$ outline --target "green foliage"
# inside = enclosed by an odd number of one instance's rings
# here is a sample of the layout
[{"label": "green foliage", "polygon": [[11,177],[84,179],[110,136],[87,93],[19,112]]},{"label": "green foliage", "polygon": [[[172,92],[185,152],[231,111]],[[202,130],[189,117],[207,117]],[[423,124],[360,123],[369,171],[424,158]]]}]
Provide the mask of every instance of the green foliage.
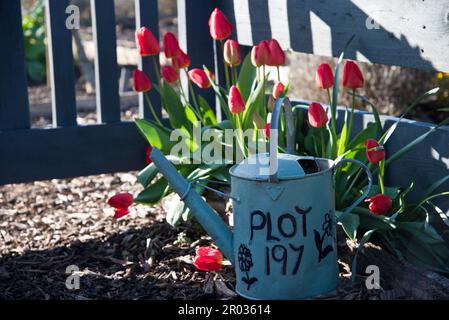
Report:
[{"label": "green foliage", "polygon": [[27,74],[28,78],[34,82],[40,82],[44,80],[46,76],[46,58],[45,31],[44,2],[40,0],[30,14],[23,17],[22,24],[24,36],[25,56]]}]

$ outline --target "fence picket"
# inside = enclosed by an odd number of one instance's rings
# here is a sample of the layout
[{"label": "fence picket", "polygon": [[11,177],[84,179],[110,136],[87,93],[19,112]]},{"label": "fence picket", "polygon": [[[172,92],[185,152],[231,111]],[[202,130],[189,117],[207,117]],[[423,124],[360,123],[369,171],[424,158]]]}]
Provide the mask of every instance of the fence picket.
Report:
[{"label": "fence picket", "polygon": [[72,47],[72,31],[67,28],[66,23],[67,18],[66,9],[70,4],[70,0],[46,0],[46,9],[48,48],[49,68],[51,84],[53,124],[54,127],[63,127],[76,125],[76,106],[74,65]]},{"label": "fence picket", "polygon": [[101,123],[116,122],[120,121],[120,103],[118,89],[118,71],[116,45],[116,38],[114,0],[91,0],[92,20],[92,25],[95,44],[95,72],[96,90],[97,112],[97,121]]},{"label": "fence picket", "polygon": [[24,129],[29,128],[30,124],[25,63],[23,36],[21,13],[21,0],[13,0],[11,1],[0,1],[0,37],[3,43],[0,53],[0,131],[7,130]]}]

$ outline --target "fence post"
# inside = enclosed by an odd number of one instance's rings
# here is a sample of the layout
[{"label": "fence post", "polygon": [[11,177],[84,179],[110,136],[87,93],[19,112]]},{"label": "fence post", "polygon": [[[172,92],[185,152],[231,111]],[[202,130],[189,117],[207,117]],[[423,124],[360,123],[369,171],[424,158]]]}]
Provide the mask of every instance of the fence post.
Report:
[{"label": "fence post", "polygon": [[9,1],[0,1],[0,33],[3,44],[0,54],[0,131],[4,130],[23,129],[30,128],[29,109],[25,63],[21,10],[21,0],[11,0]]}]

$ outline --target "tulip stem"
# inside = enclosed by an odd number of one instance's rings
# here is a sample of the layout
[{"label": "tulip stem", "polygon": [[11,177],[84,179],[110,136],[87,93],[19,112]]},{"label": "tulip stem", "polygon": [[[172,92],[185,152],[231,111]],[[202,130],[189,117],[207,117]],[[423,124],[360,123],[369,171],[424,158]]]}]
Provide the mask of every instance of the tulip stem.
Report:
[{"label": "tulip stem", "polygon": [[345,203],[344,202],[347,197],[349,193],[354,187],[355,184],[359,178],[362,171],[361,169],[358,169],[356,176],[355,176],[350,185],[349,188],[347,188],[341,199],[341,203]]},{"label": "tulip stem", "polygon": [[264,110],[265,110],[267,106],[266,105],[266,99],[265,95],[266,93],[266,89],[265,72],[265,65],[263,65],[262,68],[262,74],[263,80],[262,78],[263,84],[263,102]]},{"label": "tulip stem", "polygon": [[162,85],[161,84],[161,76],[158,66],[156,58],[156,55],[153,55],[152,58],[153,66],[158,79],[158,86]]},{"label": "tulip stem", "polygon": [[280,76],[280,69],[278,65],[277,67],[277,73],[278,81],[280,82],[281,81]]},{"label": "tulip stem", "polygon": [[[179,81],[179,88],[183,97],[185,101],[186,105],[190,105],[189,100],[188,100],[181,83]],[[198,111],[198,110],[197,106],[193,107],[191,109],[201,122],[202,122],[202,118]]]},{"label": "tulip stem", "polygon": [[348,141],[351,135],[353,124],[354,113],[355,105],[355,89],[353,89],[352,94],[353,97],[352,106],[350,120],[348,130],[347,132],[346,143],[348,143]]},{"label": "tulip stem", "polygon": [[163,126],[163,125],[156,113],[149,97],[147,94],[148,93],[143,93],[146,100],[149,106],[150,111],[152,114],[155,120],[159,125]]},{"label": "tulip stem", "polygon": [[383,180],[384,170],[384,160],[381,160],[379,163],[378,181],[381,190],[381,194],[385,194],[385,189]]},{"label": "tulip stem", "polygon": [[225,78],[227,91],[229,91],[230,88],[229,73],[228,67],[224,59],[224,49],[223,40],[220,40],[220,45],[223,58],[223,62],[225,74]]},{"label": "tulip stem", "polygon": [[324,134],[324,130],[326,130],[325,128],[321,128],[320,130],[321,146],[322,154],[320,155],[324,158],[326,157],[325,140]]},{"label": "tulip stem", "polygon": [[188,76],[188,72],[187,69],[184,69],[187,78],[189,91],[192,97],[193,102],[195,107],[197,110],[197,111],[201,111],[200,110],[197,98],[191,82]]}]

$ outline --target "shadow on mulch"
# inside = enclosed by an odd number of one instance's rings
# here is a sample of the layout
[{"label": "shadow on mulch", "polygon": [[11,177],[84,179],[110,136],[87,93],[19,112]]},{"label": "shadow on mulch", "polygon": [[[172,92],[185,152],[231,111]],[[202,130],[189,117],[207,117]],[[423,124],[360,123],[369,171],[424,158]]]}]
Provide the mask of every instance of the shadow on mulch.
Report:
[{"label": "shadow on mulch", "polygon": [[[151,226],[138,229],[132,229],[123,233],[113,235],[105,239],[95,239],[84,242],[76,241],[67,246],[37,251],[29,251],[21,255],[13,254],[4,255],[0,260],[0,299],[212,299],[223,298],[207,288],[207,281],[214,280],[204,272],[197,271],[191,263],[197,245],[210,245],[210,240],[203,236],[200,240],[189,243],[188,239],[200,239],[197,234],[200,229],[190,226],[186,226],[173,229],[167,223],[155,221]],[[70,290],[66,288],[66,268],[71,265],[79,267],[80,290]],[[233,272],[231,267],[225,267],[219,276],[227,282],[233,282]],[[178,239],[180,230],[185,233],[185,239]]]}]

